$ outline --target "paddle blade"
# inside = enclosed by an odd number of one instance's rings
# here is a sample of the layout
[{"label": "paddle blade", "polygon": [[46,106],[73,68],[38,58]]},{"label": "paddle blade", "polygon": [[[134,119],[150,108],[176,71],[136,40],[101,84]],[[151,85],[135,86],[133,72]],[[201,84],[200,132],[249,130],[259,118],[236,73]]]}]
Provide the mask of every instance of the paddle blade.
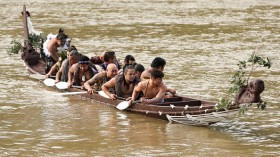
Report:
[{"label": "paddle blade", "polygon": [[116,106],[117,109],[122,110],[123,110],[129,107],[129,102],[128,101],[124,101],[120,103]]},{"label": "paddle blade", "polygon": [[40,80],[43,80],[47,77],[45,75],[37,74],[30,74],[29,77]]},{"label": "paddle blade", "polygon": [[68,89],[67,82],[59,82],[54,85],[59,89],[63,90],[64,89]]},{"label": "paddle blade", "polygon": [[43,83],[47,86],[54,86],[55,84],[55,80],[50,78],[48,78],[44,80]]},{"label": "paddle blade", "polygon": [[98,94],[105,98],[110,99],[110,98],[105,92],[101,90],[102,91],[98,91]]}]

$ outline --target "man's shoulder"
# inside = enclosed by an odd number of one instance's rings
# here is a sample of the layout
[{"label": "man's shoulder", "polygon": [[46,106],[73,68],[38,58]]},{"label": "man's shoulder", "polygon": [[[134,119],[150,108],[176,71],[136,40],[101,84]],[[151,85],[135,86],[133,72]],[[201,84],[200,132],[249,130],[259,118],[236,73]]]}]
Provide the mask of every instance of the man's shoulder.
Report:
[{"label": "man's shoulder", "polygon": [[159,86],[160,89],[167,90],[167,86],[163,83]]},{"label": "man's shoulder", "polygon": [[146,87],[147,84],[149,80],[143,80],[139,82],[138,85],[138,86],[142,87]]},{"label": "man's shoulder", "polygon": [[94,76],[101,77],[103,78],[105,76],[106,72],[104,71],[102,71],[98,73]]}]

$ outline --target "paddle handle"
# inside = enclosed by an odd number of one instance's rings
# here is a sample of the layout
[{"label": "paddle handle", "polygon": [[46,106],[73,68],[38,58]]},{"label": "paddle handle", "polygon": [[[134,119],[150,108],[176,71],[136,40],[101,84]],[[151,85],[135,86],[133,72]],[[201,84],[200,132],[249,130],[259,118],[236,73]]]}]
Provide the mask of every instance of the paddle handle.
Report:
[{"label": "paddle handle", "polygon": [[73,92],[59,93],[52,94],[55,95],[65,96],[68,95],[76,95],[83,94],[87,94],[87,91],[82,91],[84,92]]},{"label": "paddle handle", "polygon": [[140,103],[142,101],[140,100],[135,100],[137,101],[132,101],[132,104]]}]

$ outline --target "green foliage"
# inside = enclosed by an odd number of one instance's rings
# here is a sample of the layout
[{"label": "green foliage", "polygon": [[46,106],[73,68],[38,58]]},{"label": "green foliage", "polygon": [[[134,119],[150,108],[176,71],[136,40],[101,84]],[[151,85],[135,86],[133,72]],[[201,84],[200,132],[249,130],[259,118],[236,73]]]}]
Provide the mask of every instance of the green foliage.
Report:
[{"label": "green foliage", "polygon": [[[238,69],[232,76],[230,82],[232,85],[232,86],[228,91],[226,98],[221,98],[220,100],[215,107],[215,109],[228,109],[233,103],[235,96],[242,86],[248,85],[249,80],[252,74],[257,68],[262,67],[270,68],[272,64],[269,58],[263,59],[262,57],[258,56],[253,52],[249,59],[246,61],[239,61],[238,65]],[[262,102],[258,104],[258,108],[265,109],[267,104],[266,102]],[[240,112],[240,113],[244,113],[247,109],[245,107],[241,107]],[[250,69],[248,72],[247,68],[250,67]]]},{"label": "green foliage", "polygon": [[10,44],[13,45],[6,51],[10,54],[18,54],[20,50],[21,51],[22,50],[22,46],[21,43],[15,40],[13,40],[13,42],[12,40]]},{"label": "green foliage", "polygon": [[40,48],[41,46],[41,41],[45,39],[44,35],[42,34],[38,35],[34,34],[29,34],[29,38],[28,39],[29,43],[31,43],[34,47],[35,48]]},{"label": "green foliage", "polygon": [[[44,35],[43,34],[37,35],[33,34],[29,34],[28,42],[32,44],[34,46],[35,50],[36,48],[40,48],[41,46],[41,41],[45,39]],[[8,48],[7,52],[10,54],[17,54],[21,51],[23,47],[21,43],[15,40],[14,40],[9,44],[13,45],[9,48]]]},{"label": "green foliage", "polygon": [[223,109],[227,109],[231,106],[229,105],[232,105],[232,101],[228,99],[224,98],[221,98],[217,104],[215,106],[216,111],[217,110]]}]

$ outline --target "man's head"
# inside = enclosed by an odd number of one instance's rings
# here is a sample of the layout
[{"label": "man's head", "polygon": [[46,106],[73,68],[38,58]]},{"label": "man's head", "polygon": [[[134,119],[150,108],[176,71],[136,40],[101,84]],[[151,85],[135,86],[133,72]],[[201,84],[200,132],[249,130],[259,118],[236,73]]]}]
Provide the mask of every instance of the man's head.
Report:
[{"label": "man's head", "polygon": [[151,67],[157,69],[161,71],[163,71],[164,68],[166,64],[166,62],[163,58],[159,57],[157,57],[152,61],[151,66]]},{"label": "man's head", "polygon": [[68,37],[68,35],[67,35],[63,32],[59,32],[61,33],[57,33],[59,34],[55,37],[57,38],[59,42],[59,46],[64,46],[65,43]]},{"label": "man's head", "polygon": [[135,71],[134,66],[130,65],[125,65],[127,66],[124,66],[123,70],[123,74],[125,78],[126,81],[130,82],[134,81],[136,72]]},{"label": "man's head", "polygon": [[68,57],[70,65],[74,64],[78,62],[80,58],[80,55],[77,50],[72,50],[71,52],[70,50]]},{"label": "man's head", "polygon": [[76,47],[74,45],[70,45],[72,46],[68,47],[67,52],[67,59],[69,56],[71,51],[76,50],[74,51],[78,51]]},{"label": "man's head", "polygon": [[124,65],[131,64],[129,65],[134,65],[135,63],[135,58],[131,55],[127,55],[124,60]]},{"label": "man's head", "polygon": [[115,64],[111,63],[109,64],[108,65],[106,70],[107,74],[107,77],[112,78],[118,74],[118,70]]},{"label": "man's head", "polygon": [[110,63],[114,63],[116,59],[116,56],[114,51],[107,51],[106,53],[105,51],[104,58],[104,62]]},{"label": "man's head", "polygon": [[78,61],[80,69],[80,70],[84,72],[89,70],[89,62],[90,62],[88,57],[84,55],[83,54],[80,58],[79,63]]},{"label": "man's head", "polygon": [[153,70],[151,74],[151,79],[153,84],[155,84],[160,85],[162,82],[163,76],[164,78],[164,73],[162,71],[158,70]]},{"label": "man's head", "polygon": [[134,68],[136,72],[136,77],[140,78],[140,77],[142,73],[145,69],[143,65],[141,64],[135,64]]}]

